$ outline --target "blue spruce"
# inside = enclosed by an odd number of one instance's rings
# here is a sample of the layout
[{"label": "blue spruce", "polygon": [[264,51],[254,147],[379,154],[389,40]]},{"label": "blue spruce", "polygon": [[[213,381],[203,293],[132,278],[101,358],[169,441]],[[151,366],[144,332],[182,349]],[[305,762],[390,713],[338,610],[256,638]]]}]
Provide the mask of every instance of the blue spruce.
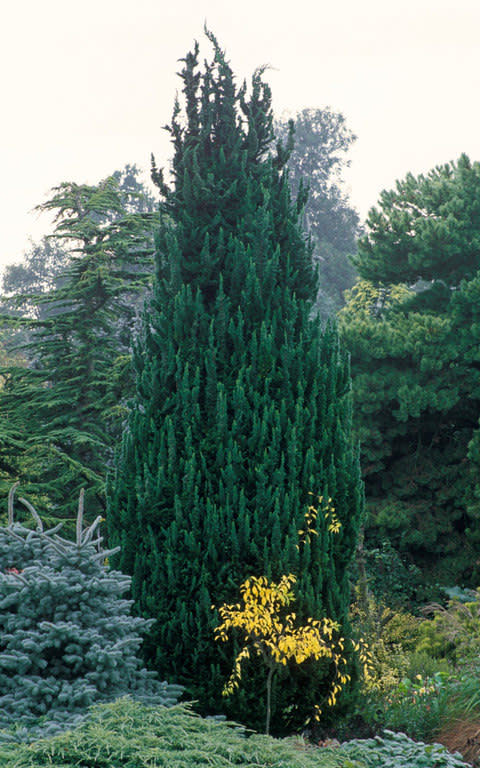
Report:
[{"label": "blue spruce", "polygon": [[142,635],[152,622],[130,615],[132,601],[123,597],[130,587],[130,578],[108,567],[104,562],[113,553],[101,549],[102,537],[98,535],[99,518],[90,526],[83,528],[83,493],[80,499],[75,542],[64,539],[58,533],[59,526],[46,532],[41,520],[32,505],[24,499],[19,499],[32,514],[36,528],[32,529],[14,521],[14,486],[10,492],[8,525],[0,529],[0,725],[5,739],[13,725],[19,738],[27,732],[44,734],[61,727],[70,726],[82,717],[87,707],[96,702],[109,701],[128,694],[147,703],[174,704],[181,688],[157,681],[155,674],[144,669],[137,657]]}]

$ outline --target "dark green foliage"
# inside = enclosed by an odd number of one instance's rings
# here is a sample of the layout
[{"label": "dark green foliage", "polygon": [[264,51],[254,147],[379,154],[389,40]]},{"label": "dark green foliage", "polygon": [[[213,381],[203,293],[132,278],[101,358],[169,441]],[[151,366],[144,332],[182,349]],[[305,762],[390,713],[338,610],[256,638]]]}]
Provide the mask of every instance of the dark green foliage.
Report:
[{"label": "dark green foliage", "polygon": [[[471,161],[463,154],[457,162],[438,166],[427,174],[416,177],[409,173],[403,181],[397,182],[395,190],[382,192],[378,208],[372,208],[367,219],[368,232],[359,245],[359,252],[355,262],[360,275],[364,279],[390,284],[405,283],[411,286],[420,280],[432,282],[431,288],[437,291],[441,290],[441,281],[446,286],[458,287],[462,280],[470,280],[475,277],[480,265],[480,200],[478,194],[480,178],[480,163]],[[444,296],[448,302],[448,291]]]},{"label": "dark green foliage", "polygon": [[480,509],[478,505],[478,419],[480,411],[480,339],[479,335],[480,277],[480,165],[463,156],[456,162],[435,169],[425,176],[408,176],[394,191],[382,193],[379,209],[371,210],[366,237],[360,241],[356,265],[364,281],[357,285],[341,317],[341,336],[351,352],[357,428],[362,445],[362,458],[369,512],[368,546],[378,547],[381,541],[389,538],[395,549],[421,567],[428,579],[446,585],[464,582],[476,587],[478,580],[478,551]]},{"label": "dark green foliage", "polygon": [[388,606],[397,608],[409,606],[413,610],[423,605],[428,601],[438,596],[438,585],[432,584],[422,585],[422,575],[420,569],[413,564],[405,552],[401,555],[398,550],[394,548],[389,539],[384,539],[379,546],[368,549],[364,554],[369,591],[378,598],[388,599]]},{"label": "dark green foliage", "polygon": [[[3,487],[18,478],[27,483],[39,501],[50,500],[55,518],[71,517],[75,511],[64,498],[76,498],[81,485],[89,486],[89,513],[104,511],[104,474],[120,429],[125,399],[132,385],[130,362],[131,333],[138,305],[138,293],[144,293],[151,275],[152,234],[152,213],[138,211],[143,205],[138,192],[129,190],[132,182],[127,173],[127,182],[111,177],[95,186],[64,183],[54,190],[54,196],[42,207],[56,215],[54,245],[44,247],[46,261],[41,265],[35,252],[25,266],[24,282],[15,298],[19,310],[3,319],[9,329],[20,329],[21,350],[26,359],[3,367],[4,386],[0,391],[0,411],[3,419],[2,438],[9,464],[4,475]],[[65,266],[59,273],[50,261],[56,253],[61,253]],[[24,292],[25,284],[39,293]]]},{"label": "dark green foliage", "polygon": [[[75,722],[88,706],[97,701],[107,701],[128,693],[144,701],[165,704],[174,703],[181,691],[180,687],[157,682],[153,673],[143,670],[136,655],[141,642],[140,633],[144,633],[152,622],[130,615],[132,601],[123,597],[130,587],[130,578],[105,566],[105,560],[112,552],[103,551],[98,533],[99,517],[89,528],[83,529],[83,495],[80,499],[76,541],[64,540],[55,530],[43,531],[43,525],[34,508],[22,499],[34,516],[35,531],[13,521],[13,490],[10,497],[8,526],[0,529],[0,729],[15,728],[15,738],[22,738],[28,732],[44,733]],[[46,724],[44,730],[38,732],[41,717]]]},{"label": "dark green foliage", "polygon": [[[314,256],[319,272],[319,290],[316,307],[323,320],[332,315],[344,305],[343,292],[354,284],[356,272],[349,257],[356,253],[356,240],[360,232],[358,214],[351,206],[342,186],[342,173],[349,164],[344,158],[356,138],[346,126],[344,115],[325,109],[305,109],[294,116],[295,143],[288,161],[290,183],[294,194],[306,184],[309,192],[304,211],[304,223],[314,246]],[[286,141],[288,133],[288,122],[276,122],[275,127],[278,137]]]},{"label": "dark green foliage", "polygon": [[[291,202],[286,164],[290,150],[280,145],[272,157],[272,123],[269,89],[257,70],[250,91],[236,87],[230,67],[213,39],[216,57],[199,72],[197,48],[185,58],[182,74],[186,116],[177,102],[170,130],[175,148],[173,189],[166,188],[161,174],[154,165],[154,177],[165,194],[156,241],[156,278],[134,355],[138,387],[116,468],[110,479],[107,519],[111,544],[121,543],[120,567],[133,575],[132,589],[139,613],[158,619],[145,644],[147,660],[156,670],[185,684],[204,712],[216,713],[226,706],[236,717],[261,728],[264,721],[263,673],[253,663],[244,676],[248,683],[230,703],[221,700],[221,691],[231,669],[234,648],[220,649],[213,639],[219,616],[210,608],[236,599],[241,582],[253,575],[276,579],[291,572],[298,574],[298,620],[326,615],[345,624],[349,601],[348,567],[354,551],[362,504],[357,455],[351,440],[351,397],[348,364],[339,348],[335,327],[328,326],[323,336],[311,313],[317,286],[309,247],[298,226],[304,198]],[[274,720],[283,727],[302,724],[315,703],[323,704],[329,667],[311,663],[285,672]],[[298,532],[311,499],[309,492],[331,497],[342,526],[338,536],[328,532],[323,514],[318,515],[318,534],[298,548]]]}]

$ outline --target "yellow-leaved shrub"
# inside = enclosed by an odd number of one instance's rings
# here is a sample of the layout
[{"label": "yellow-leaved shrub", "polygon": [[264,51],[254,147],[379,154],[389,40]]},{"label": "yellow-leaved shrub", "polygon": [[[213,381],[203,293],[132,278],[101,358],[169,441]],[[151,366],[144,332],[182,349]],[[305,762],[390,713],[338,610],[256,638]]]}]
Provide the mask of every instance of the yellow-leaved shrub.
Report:
[{"label": "yellow-leaved shrub", "polygon": [[[221,606],[218,610],[222,623],[214,630],[217,641],[226,642],[231,631],[238,631],[242,638],[242,647],[235,659],[232,673],[224,688],[223,695],[230,695],[241,683],[242,663],[253,655],[259,656],[268,670],[267,681],[266,733],[269,733],[271,713],[271,684],[275,671],[291,662],[300,664],[308,659],[329,659],[334,667],[334,675],[327,702],[330,707],[335,704],[339,693],[349,679],[349,675],[345,673],[344,639],[339,635],[340,626],[329,618],[315,619],[309,618],[304,626],[295,626],[296,616],[294,612],[286,613],[285,609],[295,601],[292,587],[297,579],[293,574],[283,575],[279,582],[269,582],[266,577],[250,577],[240,587],[242,603]],[[317,706],[316,717],[322,713]]]}]

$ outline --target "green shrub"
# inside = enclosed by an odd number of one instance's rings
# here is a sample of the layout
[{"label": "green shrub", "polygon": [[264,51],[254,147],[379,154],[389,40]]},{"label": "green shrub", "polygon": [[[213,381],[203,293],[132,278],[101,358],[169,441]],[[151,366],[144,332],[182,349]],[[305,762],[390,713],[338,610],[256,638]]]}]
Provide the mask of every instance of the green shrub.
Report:
[{"label": "green shrub", "polygon": [[444,657],[457,664],[476,659],[480,653],[480,589],[468,592],[469,599],[465,599],[465,593],[450,591],[453,596],[445,607],[437,603],[427,606],[423,613],[430,614],[434,617],[421,623],[421,636],[417,647],[419,651],[425,650],[431,655],[437,658]]},{"label": "green shrub", "polygon": [[368,578],[369,588],[379,602],[387,600],[390,605],[399,608],[411,608],[423,603],[428,599],[432,599],[431,590],[422,583],[422,575],[420,569],[413,564],[407,562],[388,540],[382,540],[374,547],[364,550],[365,565]]},{"label": "green shrub", "polygon": [[408,653],[407,660],[407,667],[405,676],[412,680],[416,678],[416,676],[420,674],[422,678],[432,678],[438,673],[442,674],[444,680],[446,680],[454,674],[454,669],[447,659],[443,658],[435,658],[426,651],[415,651]]},{"label": "green shrub", "polygon": [[13,745],[0,751],[2,768],[161,768],[196,768],[203,765],[213,768],[254,768],[463,768],[467,765],[440,745],[417,744],[402,734],[387,733],[384,738],[348,742],[340,746],[320,748],[306,744],[302,738],[278,739],[250,733],[235,724],[202,718],[191,711],[189,705],[181,704],[170,708],[145,706],[126,697],[112,703],[95,705],[81,724],[74,729],[27,745]]},{"label": "green shrub", "polygon": [[364,671],[363,694],[372,693],[382,695],[393,689],[407,674],[410,653],[418,641],[420,621],[413,615],[404,611],[393,610],[382,601],[376,600],[371,593],[366,599],[355,602],[351,608],[351,619],[357,639],[362,637],[368,648],[370,660]]},{"label": "green shrub", "polygon": [[441,673],[436,673],[433,677],[425,679],[419,674],[415,679],[404,678],[383,700],[383,710],[381,718],[382,726],[389,729],[403,731],[413,738],[418,739],[432,740],[436,735],[447,714],[449,703],[450,688]]},{"label": "green shrub", "polygon": [[[266,736],[252,735],[247,738],[245,730],[237,725],[210,719],[204,719],[192,712],[188,705],[177,705],[170,708],[144,706],[125,697],[113,703],[93,706],[83,723],[72,731],[34,742],[29,746],[20,745],[10,753],[7,762],[2,763],[2,768],[74,768],[91,766],[97,768],[151,768],[163,766],[170,768],[192,768],[204,765],[210,768],[223,768],[227,766],[266,768],[340,768],[346,765],[340,750],[319,750],[308,745],[301,739],[275,740]],[[351,768],[363,768],[360,762],[352,761]]]},{"label": "green shrub", "polygon": [[450,720],[461,719],[465,717],[479,719],[480,717],[480,660],[466,660],[459,665],[457,676],[450,681],[450,695],[449,704]]}]

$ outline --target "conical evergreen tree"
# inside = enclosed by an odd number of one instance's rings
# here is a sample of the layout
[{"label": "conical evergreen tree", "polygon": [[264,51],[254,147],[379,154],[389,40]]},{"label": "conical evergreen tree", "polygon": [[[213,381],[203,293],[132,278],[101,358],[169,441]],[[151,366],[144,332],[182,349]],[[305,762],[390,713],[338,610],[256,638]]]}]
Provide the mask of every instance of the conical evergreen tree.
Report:
[{"label": "conical evergreen tree", "polygon": [[[177,101],[170,129],[175,149],[173,188],[168,190],[154,164],[153,176],[165,196],[156,242],[156,277],[134,356],[138,387],[114,475],[110,478],[107,515],[111,545],[122,544],[118,565],[133,576],[132,588],[139,612],[158,619],[146,643],[149,662],[162,674],[184,683],[206,712],[220,712],[222,687],[231,669],[232,653],[216,646],[212,632],[219,615],[210,606],[237,599],[239,585],[251,574],[277,578],[290,571],[298,574],[298,618],[328,616],[345,623],[349,600],[347,570],[354,551],[363,500],[356,452],[351,443],[351,402],[348,363],[340,352],[334,327],[323,332],[310,311],[317,292],[310,247],[297,225],[305,195],[292,205],[285,166],[292,141],[272,154],[271,94],[260,69],[254,74],[250,93],[235,86],[233,74],[212,34],[215,51],[214,61],[198,71],[198,46],[186,56],[181,76],[186,105],[184,117]],[[315,703],[321,704],[322,685],[331,670],[305,665],[284,674],[275,722],[302,722]],[[298,533],[311,499],[309,492],[331,497],[342,528],[337,536],[328,531],[323,515],[317,515],[316,535],[299,542]],[[252,668],[248,685],[230,705],[229,713],[261,728],[263,699]]]}]

